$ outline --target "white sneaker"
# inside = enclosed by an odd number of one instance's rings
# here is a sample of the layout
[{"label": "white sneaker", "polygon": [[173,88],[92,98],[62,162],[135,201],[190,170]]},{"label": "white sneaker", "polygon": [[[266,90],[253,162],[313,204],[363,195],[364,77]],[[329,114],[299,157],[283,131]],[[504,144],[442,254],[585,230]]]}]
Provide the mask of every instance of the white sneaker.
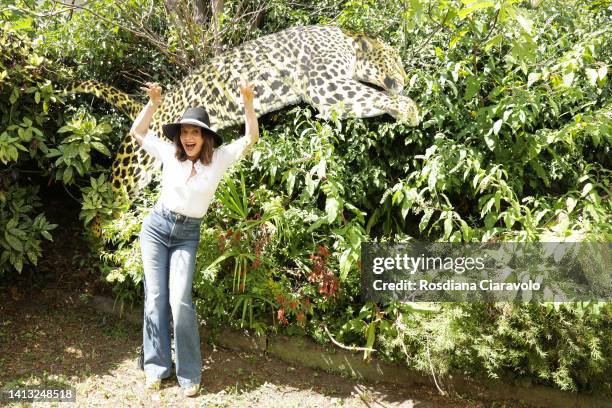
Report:
[{"label": "white sneaker", "polygon": [[188,387],[183,389],[183,395],[186,397],[191,397],[196,396],[199,392],[200,385],[194,385],[194,386]]}]

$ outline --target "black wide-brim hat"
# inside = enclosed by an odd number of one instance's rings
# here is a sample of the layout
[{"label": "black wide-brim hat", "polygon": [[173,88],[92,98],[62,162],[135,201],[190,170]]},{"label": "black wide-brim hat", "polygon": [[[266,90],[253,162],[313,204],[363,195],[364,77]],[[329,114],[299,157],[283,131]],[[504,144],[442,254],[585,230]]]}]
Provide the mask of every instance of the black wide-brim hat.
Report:
[{"label": "black wide-brim hat", "polygon": [[202,128],[203,133],[207,133],[213,137],[215,147],[219,146],[224,142],[220,135],[215,132],[210,126],[209,115],[203,107],[191,107],[186,109],[180,121],[176,123],[164,124],[162,127],[163,132],[168,138],[173,139],[180,135],[181,127],[182,124],[188,124],[198,126]]}]

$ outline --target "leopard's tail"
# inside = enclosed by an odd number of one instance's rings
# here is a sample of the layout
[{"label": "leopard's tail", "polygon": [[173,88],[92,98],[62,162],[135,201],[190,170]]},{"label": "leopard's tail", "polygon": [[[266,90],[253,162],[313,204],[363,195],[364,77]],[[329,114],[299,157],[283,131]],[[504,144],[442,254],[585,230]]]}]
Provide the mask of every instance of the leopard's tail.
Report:
[{"label": "leopard's tail", "polygon": [[114,87],[95,81],[90,80],[82,82],[74,83],[63,90],[63,94],[68,95],[68,94],[83,93],[92,94],[102,99],[123,112],[133,120],[134,120],[142,109],[144,105],[134,100],[126,93]]}]

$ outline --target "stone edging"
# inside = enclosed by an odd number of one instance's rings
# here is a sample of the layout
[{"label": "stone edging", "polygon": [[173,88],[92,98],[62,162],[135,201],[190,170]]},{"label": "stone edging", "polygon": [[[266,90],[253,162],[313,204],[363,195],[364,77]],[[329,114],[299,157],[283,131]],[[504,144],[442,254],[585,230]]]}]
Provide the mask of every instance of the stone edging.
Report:
[{"label": "stone edging", "polygon": [[[289,363],[320,369],[334,373],[340,373],[356,378],[376,382],[392,383],[404,387],[408,387],[416,385],[434,387],[431,377],[402,366],[381,362],[374,358],[369,363],[362,360],[361,353],[356,353],[334,347],[327,347],[307,338],[290,337],[272,334],[261,336],[256,336],[249,332],[225,328],[215,339],[217,344],[230,350],[245,351],[257,354],[266,353]],[[444,388],[452,394],[457,394],[485,401],[519,401],[536,406],[563,408],[603,408],[612,406],[612,400],[608,398],[599,398],[589,395],[566,392],[541,385],[522,386],[485,379],[475,380],[457,376],[445,376],[443,382]],[[109,298],[95,295],[91,304],[98,311],[117,315],[136,325],[142,326],[143,316],[142,307],[131,310],[126,310]],[[210,331],[201,325],[201,337],[210,336]]]}]

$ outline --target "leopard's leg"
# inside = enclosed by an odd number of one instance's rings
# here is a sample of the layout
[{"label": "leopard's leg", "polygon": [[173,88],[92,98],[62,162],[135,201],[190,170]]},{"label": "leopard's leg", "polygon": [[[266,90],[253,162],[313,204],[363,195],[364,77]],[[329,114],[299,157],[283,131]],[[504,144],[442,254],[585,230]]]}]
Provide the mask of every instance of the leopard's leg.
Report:
[{"label": "leopard's leg", "polygon": [[408,97],[400,95],[389,95],[350,78],[333,78],[327,71],[310,76],[306,88],[305,99],[319,110],[321,116],[327,118],[332,111],[336,110],[341,118],[352,115],[362,118],[376,116],[387,113],[401,122],[407,123],[411,126],[417,126],[420,120],[418,107],[414,101]]}]

